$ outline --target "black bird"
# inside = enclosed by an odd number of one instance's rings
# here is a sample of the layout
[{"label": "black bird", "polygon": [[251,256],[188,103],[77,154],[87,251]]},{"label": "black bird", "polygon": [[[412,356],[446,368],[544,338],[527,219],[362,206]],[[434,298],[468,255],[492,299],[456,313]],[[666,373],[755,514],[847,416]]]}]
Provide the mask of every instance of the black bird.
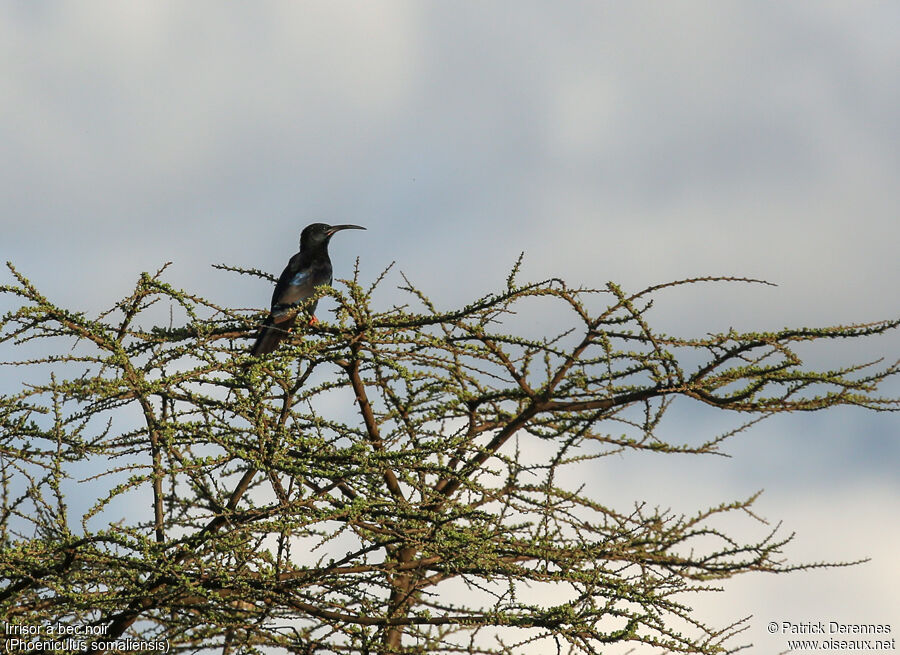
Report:
[{"label": "black bird", "polygon": [[312,323],[316,320],[314,314],[317,302],[303,303],[313,295],[316,287],[322,285],[330,285],[332,281],[332,267],[327,248],[331,237],[338,231],[346,229],[366,229],[356,225],[340,225],[332,226],[322,223],[315,223],[307,226],[302,232],[300,238],[300,251],[292,257],[282,273],[276,285],[272,296],[270,313],[261,328],[250,352],[254,355],[270,354],[289,333],[299,312],[303,310],[310,314]]}]

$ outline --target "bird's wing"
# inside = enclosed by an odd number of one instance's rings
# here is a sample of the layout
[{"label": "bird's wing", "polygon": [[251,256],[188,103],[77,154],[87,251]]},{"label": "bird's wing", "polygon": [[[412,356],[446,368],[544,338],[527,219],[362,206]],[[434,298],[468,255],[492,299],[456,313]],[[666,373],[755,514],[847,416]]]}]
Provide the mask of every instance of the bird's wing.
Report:
[{"label": "bird's wing", "polygon": [[291,259],[279,278],[274,290],[271,303],[271,312],[276,321],[291,314],[303,300],[313,295],[316,286],[314,278],[309,269],[302,270],[300,253],[296,253]]}]

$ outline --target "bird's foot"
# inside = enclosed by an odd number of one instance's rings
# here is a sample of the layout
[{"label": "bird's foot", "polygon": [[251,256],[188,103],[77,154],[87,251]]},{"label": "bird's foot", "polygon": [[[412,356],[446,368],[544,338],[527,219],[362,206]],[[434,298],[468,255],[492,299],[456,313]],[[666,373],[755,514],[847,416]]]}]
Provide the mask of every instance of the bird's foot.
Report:
[{"label": "bird's foot", "polygon": [[316,325],[319,321],[315,315],[312,315],[310,319],[308,324],[312,326],[312,325]]}]

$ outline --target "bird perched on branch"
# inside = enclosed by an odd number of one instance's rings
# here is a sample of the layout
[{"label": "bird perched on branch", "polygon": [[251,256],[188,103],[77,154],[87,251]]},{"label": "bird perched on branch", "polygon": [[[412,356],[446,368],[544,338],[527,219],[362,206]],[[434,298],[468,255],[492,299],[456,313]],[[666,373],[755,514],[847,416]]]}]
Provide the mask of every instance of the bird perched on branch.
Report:
[{"label": "bird perched on branch", "polygon": [[303,302],[313,296],[317,286],[332,284],[332,267],[327,248],[331,237],[338,231],[348,229],[366,229],[356,225],[340,225],[332,226],[322,223],[309,224],[302,232],[300,239],[300,250],[292,257],[279,278],[272,296],[270,313],[261,328],[250,352],[254,355],[261,355],[273,352],[279,343],[288,335],[298,314],[303,310],[311,316],[311,324],[316,321],[314,313],[317,302]]}]

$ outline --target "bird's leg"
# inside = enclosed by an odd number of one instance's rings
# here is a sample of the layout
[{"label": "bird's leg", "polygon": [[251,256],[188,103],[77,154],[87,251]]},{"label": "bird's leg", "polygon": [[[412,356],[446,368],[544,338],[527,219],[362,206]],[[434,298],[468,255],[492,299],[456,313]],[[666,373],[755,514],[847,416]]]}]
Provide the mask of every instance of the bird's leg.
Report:
[{"label": "bird's leg", "polygon": [[316,324],[320,322],[319,321],[315,315],[312,315],[308,323],[311,326]]}]

